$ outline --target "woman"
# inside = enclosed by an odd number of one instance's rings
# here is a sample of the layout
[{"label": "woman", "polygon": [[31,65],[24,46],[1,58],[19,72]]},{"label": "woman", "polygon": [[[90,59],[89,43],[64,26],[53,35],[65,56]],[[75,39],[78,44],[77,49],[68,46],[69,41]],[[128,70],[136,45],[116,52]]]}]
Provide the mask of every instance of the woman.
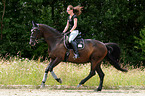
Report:
[{"label": "woman", "polygon": [[66,26],[63,32],[64,34],[69,28],[70,26],[70,30],[69,33],[70,31],[69,40],[69,44],[70,42],[72,46],[75,54],[74,53],[74,58],[79,58],[79,52],[78,54],[77,44],[74,40],[77,36],[79,33],[79,31],[77,25],[78,20],[77,17],[78,16],[82,13],[81,11],[83,7],[78,6],[74,7],[71,5],[70,4],[67,8],[67,13],[70,15],[68,17]]}]

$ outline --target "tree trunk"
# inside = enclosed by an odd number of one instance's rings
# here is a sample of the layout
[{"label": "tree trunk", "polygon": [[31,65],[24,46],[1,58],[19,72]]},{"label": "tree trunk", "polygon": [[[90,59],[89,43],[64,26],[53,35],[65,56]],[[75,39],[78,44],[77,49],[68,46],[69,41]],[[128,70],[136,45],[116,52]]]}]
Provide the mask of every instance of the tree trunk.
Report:
[{"label": "tree trunk", "polygon": [[3,37],[2,33],[3,29],[3,20],[5,12],[5,4],[6,0],[2,0],[2,2],[4,5],[2,18],[1,23],[1,41]]},{"label": "tree trunk", "polygon": [[56,1],[54,0],[51,2],[51,6],[50,4],[52,11],[51,9],[52,19],[54,23],[54,8],[55,6],[54,5]]}]

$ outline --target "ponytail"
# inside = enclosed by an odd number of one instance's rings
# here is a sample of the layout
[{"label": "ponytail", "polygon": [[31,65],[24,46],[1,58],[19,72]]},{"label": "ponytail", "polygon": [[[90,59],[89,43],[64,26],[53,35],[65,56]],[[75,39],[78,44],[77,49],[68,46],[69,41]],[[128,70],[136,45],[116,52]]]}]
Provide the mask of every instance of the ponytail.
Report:
[{"label": "ponytail", "polygon": [[84,7],[82,7],[79,5],[75,7],[74,7],[73,11],[74,9],[74,14],[78,15],[77,16],[81,15],[82,11],[82,8]]},{"label": "ponytail", "polygon": [[84,8],[79,5],[75,7],[74,7],[71,5],[67,6],[71,9],[69,10],[73,10],[74,14],[78,16],[81,15],[82,11],[82,8]]}]

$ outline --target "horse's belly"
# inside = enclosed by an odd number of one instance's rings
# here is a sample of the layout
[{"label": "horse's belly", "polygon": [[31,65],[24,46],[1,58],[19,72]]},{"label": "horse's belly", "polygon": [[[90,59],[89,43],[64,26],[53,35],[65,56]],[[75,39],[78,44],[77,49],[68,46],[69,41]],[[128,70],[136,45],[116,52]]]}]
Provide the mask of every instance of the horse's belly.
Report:
[{"label": "horse's belly", "polygon": [[77,63],[85,63],[89,62],[89,58],[80,56],[79,58],[75,59],[74,57],[70,57],[68,60],[68,62]]}]

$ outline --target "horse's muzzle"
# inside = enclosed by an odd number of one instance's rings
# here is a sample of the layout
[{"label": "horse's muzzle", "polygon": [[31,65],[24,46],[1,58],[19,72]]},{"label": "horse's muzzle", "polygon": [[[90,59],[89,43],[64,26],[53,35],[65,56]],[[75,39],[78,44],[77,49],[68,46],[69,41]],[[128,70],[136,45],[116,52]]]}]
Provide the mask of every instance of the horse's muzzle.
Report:
[{"label": "horse's muzzle", "polygon": [[30,35],[30,40],[29,44],[32,46],[35,46],[36,45],[35,38],[31,36]]},{"label": "horse's muzzle", "polygon": [[31,39],[30,40],[29,44],[32,46],[35,46],[36,44],[36,42]]},{"label": "horse's muzzle", "polygon": [[33,42],[29,42],[29,43],[31,46],[35,46],[37,44]]}]

